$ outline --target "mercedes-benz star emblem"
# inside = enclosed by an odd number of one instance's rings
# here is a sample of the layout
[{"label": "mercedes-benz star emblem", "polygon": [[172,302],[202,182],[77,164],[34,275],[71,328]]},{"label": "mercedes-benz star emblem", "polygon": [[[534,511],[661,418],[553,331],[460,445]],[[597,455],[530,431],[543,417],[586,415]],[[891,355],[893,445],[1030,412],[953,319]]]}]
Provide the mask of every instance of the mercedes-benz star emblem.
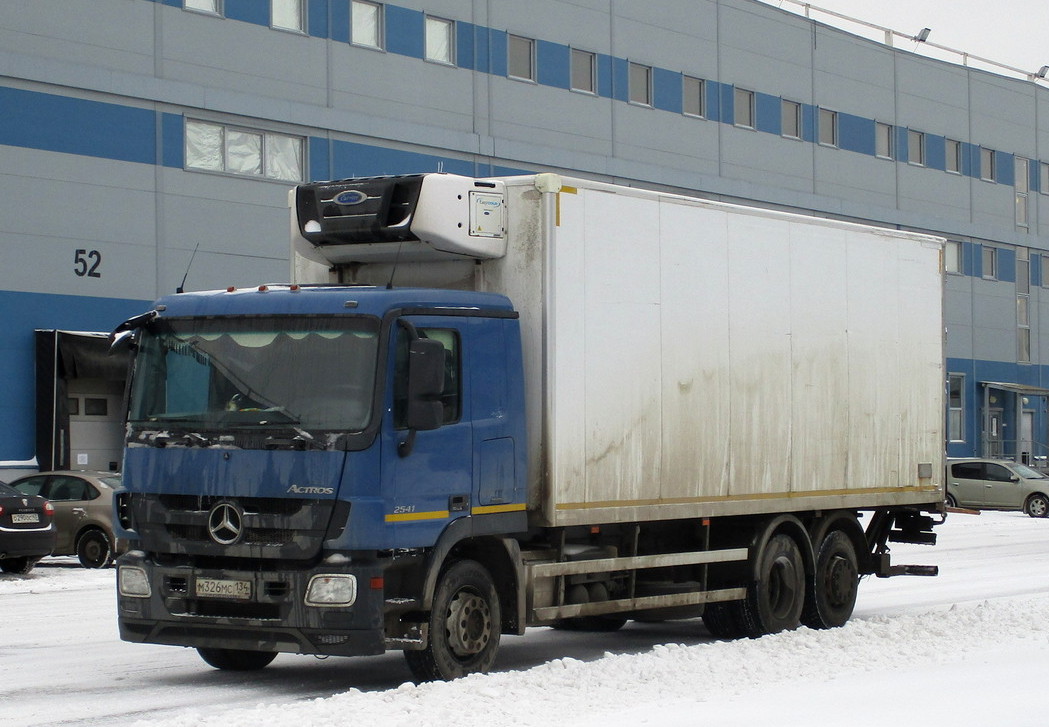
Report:
[{"label": "mercedes-benz star emblem", "polygon": [[227,502],[221,502],[212,508],[208,517],[208,530],[212,540],[221,545],[232,545],[239,541],[243,533],[243,514],[234,504]]}]

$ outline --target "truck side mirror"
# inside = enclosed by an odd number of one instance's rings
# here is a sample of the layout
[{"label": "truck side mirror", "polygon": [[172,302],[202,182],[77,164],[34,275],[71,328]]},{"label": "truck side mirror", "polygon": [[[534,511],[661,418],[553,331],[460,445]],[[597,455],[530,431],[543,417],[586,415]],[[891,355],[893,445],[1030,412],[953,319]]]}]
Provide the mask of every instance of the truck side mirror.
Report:
[{"label": "truck side mirror", "polygon": [[445,373],[445,347],[438,341],[430,339],[418,338],[409,343],[406,424],[410,430],[432,430],[441,426],[443,418],[443,406],[439,398],[444,393]]}]

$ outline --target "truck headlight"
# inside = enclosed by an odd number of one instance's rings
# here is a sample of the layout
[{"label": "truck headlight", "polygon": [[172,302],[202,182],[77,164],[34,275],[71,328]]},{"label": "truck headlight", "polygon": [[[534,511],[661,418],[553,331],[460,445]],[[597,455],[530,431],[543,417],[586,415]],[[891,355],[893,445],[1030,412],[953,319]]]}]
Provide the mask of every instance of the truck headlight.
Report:
[{"label": "truck headlight", "polygon": [[141,598],[148,598],[151,594],[151,589],[146,572],[143,568],[123,565],[118,567],[118,582],[119,592],[122,596]]},{"label": "truck headlight", "polygon": [[354,575],[332,574],[321,574],[312,576],[308,585],[305,600],[306,605],[313,606],[350,606],[355,602],[357,589],[356,579]]}]

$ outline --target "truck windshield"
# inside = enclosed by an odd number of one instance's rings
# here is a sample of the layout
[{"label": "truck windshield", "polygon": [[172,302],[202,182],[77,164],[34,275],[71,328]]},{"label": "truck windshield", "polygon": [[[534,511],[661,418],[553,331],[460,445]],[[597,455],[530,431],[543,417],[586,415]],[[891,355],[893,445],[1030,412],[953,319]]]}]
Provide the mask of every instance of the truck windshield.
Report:
[{"label": "truck windshield", "polygon": [[378,319],[362,317],[312,318],[250,318],[236,319],[176,320],[157,323],[141,333],[129,410],[132,423],[214,430],[280,425],[308,430],[363,431],[371,417],[377,363]]}]

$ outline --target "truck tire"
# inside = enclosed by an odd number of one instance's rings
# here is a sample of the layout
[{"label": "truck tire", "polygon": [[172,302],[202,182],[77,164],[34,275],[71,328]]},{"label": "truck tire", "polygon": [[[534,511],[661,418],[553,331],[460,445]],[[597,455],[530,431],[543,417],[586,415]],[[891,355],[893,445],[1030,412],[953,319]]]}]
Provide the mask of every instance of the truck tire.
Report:
[{"label": "truck tire", "polygon": [[742,622],[742,602],[738,601],[716,602],[706,604],[702,618],[704,625],[713,637],[717,639],[734,640],[748,635],[747,631]]},{"label": "truck tire", "polygon": [[232,671],[255,671],[263,668],[273,661],[277,654],[272,652],[215,648],[197,648],[198,653],[205,662],[216,669]]},{"label": "truck tire", "polygon": [[750,586],[741,610],[746,633],[753,638],[797,628],[800,624],[801,616],[805,601],[806,577],[803,558],[797,543],[788,535],[779,533],[768,539],[757,558],[756,580]]},{"label": "truck tire", "polygon": [[429,639],[426,647],[421,650],[409,650],[404,652],[410,670],[417,681],[451,680],[473,673],[485,673],[492,667],[498,650],[501,628],[500,604],[494,583],[488,571],[478,561],[462,560],[452,564],[439,576],[429,622]]},{"label": "truck tire", "polygon": [[832,530],[823,540],[818,549],[812,586],[801,620],[808,627],[821,629],[839,627],[847,623],[854,609],[858,592],[859,572],[857,555],[851,539],[841,530]]}]

